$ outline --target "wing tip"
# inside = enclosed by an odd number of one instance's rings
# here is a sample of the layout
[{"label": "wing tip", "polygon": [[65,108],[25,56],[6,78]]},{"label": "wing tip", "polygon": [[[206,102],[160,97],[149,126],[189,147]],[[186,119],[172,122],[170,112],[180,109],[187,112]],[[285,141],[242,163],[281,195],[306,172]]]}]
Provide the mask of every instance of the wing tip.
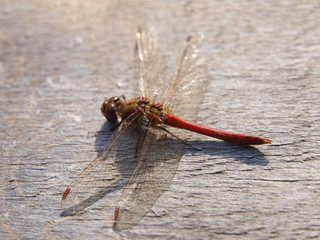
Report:
[{"label": "wing tip", "polygon": [[63,199],[64,201],[70,192],[70,188],[67,188],[62,197],[62,201]]},{"label": "wing tip", "polygon": [[119,212],[119,207],[117,207],[115,211],[114,220],[117,221],[118,220]]}]

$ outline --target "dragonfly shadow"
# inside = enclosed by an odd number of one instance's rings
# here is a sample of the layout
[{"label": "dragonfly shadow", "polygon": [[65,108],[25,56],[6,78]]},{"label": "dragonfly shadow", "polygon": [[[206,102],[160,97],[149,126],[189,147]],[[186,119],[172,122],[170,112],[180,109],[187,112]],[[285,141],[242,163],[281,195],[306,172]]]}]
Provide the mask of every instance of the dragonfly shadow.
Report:
[{"label": "dragonfly shadow", "polygon": [[[135,166],[137,162],[137,158],[138,152],[137,148],[139,147],[139,137],[141,133],[141,129],[138,127],[128,135],[124,136],[124,140],[119,142],[119,144],[115,150],[113,158],[114,160],[113,164],[114,164],[121,175],[122,178],[125,179],[129,178],[131,173]],[[95,136],[95,146],[96,152],[101,153],[103,152],[106,145],[111,136],[117,128],[118,124],[111,123],[106,121],[98,132]],[[104,173],[107,174],[109,173]]]},{"label": "dragonfly shadow", "polygon": [[[78,184],[76,189],[72,189],[73,194],[68,194],[68,199],[72,198],[73,205],[68,205],[66,209],[59,215],[64,216],[71,216],[79,214],[86,208],[113,192],[121,188],[126,192],[121,199],[122,203],[118,219],[114,227],[119,231],[133,228],[145,215],[152,207],[158,198],[166,191],[177,171],[179,162],[183,153],[185,144],[181,141],[174,138],[163,131],[155,128],[150,129],[148,136],[149,144],[146,151],[142,150],[145,143],[146,130],[144,126],[139,126],[129,134],[116,135],[120,140],[110,148],[109,140],[116,137],[111,137],[114,126],[106,122],[95,135],[95,145],[96,151],[100,153],[98,156],[100,165],[88,173],[91,177],[86,179],[88,182],[83,185]],[[124,188],[128,180],[136,166],[139,156],[143,158],[143,165],[140,170],[134,177],[134,186]],[[108,153],[107,158],[101,157],[107,149]],[[83,198],[84,195],[88,197]]]},{"label": "dragonfly shadow", "polygon": [[[125,182],[120,178],[113,180],[112,184],[104,186],[102,183],[99,187],[98,190],[92,191],[91,190],[92,194],[88,195],[88,197],[83,199],[80,201],[73,201],[78,203],[70,207],[65,208],[60,215],[63,217],[68,216],[72,216],[80,214],[83,210],[103,198],[107,195],[119,189],[121,189],[125,186]],[[101,128],[100,131],[91,133],[88,134],[88,137],[95,137],[95,147],[97,152],[102,153],[103,147],[108,141],[113,132],[117,128],[117,124],[110,123],[106,121]],[[88,189],[81,189],[82,191],[86,191]],[[106,176],[109,173],[105,173]],[[69,199],[69,194],[68,197]]]},{"label": "dragonfly shadow", "polygon": [[64,210],[60,215],[62,217],[70,216],[74,216],[79,214],[86,208],[90,206],[96,202],[103,198],[107,195],[119,189],[123,188],[125,184],[124,183],[121,183],[117,184],[111,189],[102,190],[86,199],[80,203],[73,206]]},{"label": "dragonfly shadow", "polygon": [[[116,230],[120,231],[133,228],[151,209],[157,200],[168,188],[177,171],[180,159],[184,151],[185,144],[161,129],[151,127],[147,133],[146,129],[143,125],[138,127],[133,131],[124,137],[123,141],[119,142],[117,148],[114,152],[113,165],[121,176],[121,178],[125,183],[131,176],[132,183],[123,190],[121,201],[122,201],[119,217],[114,226]],[[96,147],[97,151],[103,149],[103,145],[106,141],[106,136],[105,132],[101,131],[96,135]],[[137,164],[138,159],[142,160],[143,164],[138,172],[133,177],[131,175]],[[107,123],[102,126],[102,130],[108,128],[110,129]]]},{"label": "dragonfly shadow", "polygon": [[245,164],[250,165],[264,166],[268,165],[269,161],[265,157],[263,153],[260,150],[253,146],[241,145],[230,143],[222,141],[213,141],[207,140],[209,141],[187,141],[190,145],[200,149],[199,152],[192,149],[191,147],[187,148],[187,152],[192,155],[200,153],[208,155],[216,155],[221,156],[227,158],[232,158],[237,160]]},{"label": "dragonfly shadow", "polygon": [[[153,142],[149,147],[145,161],[142,168],[143,171],[136,177],[135,187],[126,192],[125,203],[114,226],[117,231],[127,230],[133,228],[145,215],[153,206],[156,201],[167,189],[176,173],[181,157],[184,152],[185,143],[168,134],[164,131],[153,129],[152,131],[154,135]],[[144,128],[139,127],[131,133],[123,137],[125,141],[120,141],[116,148],[113,149],[112,156],[108,155],[109,165],[105,165],[99,170],[100,176],[96,178],[98,187],[85,199],[75,205],[68,208],[63,211],[59,216],[73,216],[81,213],[85,209],[114,191],[125,188],[126,183],[137,163],[137,159],[141,151],[144,133]],[[264,166],[268,164],[267,160],[257,148],[248,146],[241,146],[224,142],[206,141],[188,141],[188,145],[194,146],[196,148],[187,147],[187,153],[193,155],[199,154],[216,155],[223,156],[227,158],[233,158],[249,165],[255,165]],[[116,127],[116,125],[105,122],[99,131],[95,135],[95,147],[97,152],[101,153],[103,150]],[[111,179],[106,180],[109,175],[116,176]],[[80,189],[79,191],[86,191],[86,189]],[[194,150],[199,147],[202,150]]]},{"label": "dragonfly shadow", "polygon": [[95,146],[96,152],[100,153],[103,149],[104,146],[107,142],[114,131],[118,126],[118,123],[112,123],[108,121],[107,121],[102,125],[101,129],[91,136],[94,137],[95,137]]}]

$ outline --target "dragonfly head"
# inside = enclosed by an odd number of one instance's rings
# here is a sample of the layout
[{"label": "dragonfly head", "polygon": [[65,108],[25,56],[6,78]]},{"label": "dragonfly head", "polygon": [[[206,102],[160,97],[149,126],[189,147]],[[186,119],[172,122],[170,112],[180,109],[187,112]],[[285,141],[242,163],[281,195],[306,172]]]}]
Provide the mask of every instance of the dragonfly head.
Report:
[{"label": "dragonfly head", "polygon": [[102,114],[105,116],[108,121],[112,122],[116,122],[118,119],[118,117],[121,117],[121,113],[120,113],[124,105],[124,99],[121,99],[121,97],[112,97],[107,100],[106,100],[102,103],[101,110]]}]

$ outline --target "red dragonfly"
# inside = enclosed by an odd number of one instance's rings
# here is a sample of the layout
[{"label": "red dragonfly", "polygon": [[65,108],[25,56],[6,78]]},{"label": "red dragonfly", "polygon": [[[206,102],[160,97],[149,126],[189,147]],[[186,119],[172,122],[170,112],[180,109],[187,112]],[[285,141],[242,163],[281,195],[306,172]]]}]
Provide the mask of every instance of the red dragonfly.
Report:
[{"label": "red dragonfly", "polygon": [[138,222],[152,206],[157,199],[170,184],[184,150],[186,133],[180,129],[184,129],[238,144],[251,145],[272,143],[270,139],[226,131],[203,126],[184,120],[176,116],[179,116],[195,122],[198,106],[201,101],[200,97],[205,90],[207,78],[207,67],[204,60],[201,56],[199,49],[204,38],[202,33],[193,34],[187,37],[183,47],[173,76],[168,80],[167,75],[167,67],[164,54],[156,33],[153,29],[139,30],[136,35],[140,65],[139,78],[140,97],[126,101],[124,96],[111,98],[102,104],[101,111],[109,122],[121,122],[110,138],[100,155],[84,169],[82,173],[69,185],[62,197],[62,206],[66,209],[89,204],[104,196],[114,188],[127,180],[115,213],[114,219],[121,223],[125,222],[131,225]]}]

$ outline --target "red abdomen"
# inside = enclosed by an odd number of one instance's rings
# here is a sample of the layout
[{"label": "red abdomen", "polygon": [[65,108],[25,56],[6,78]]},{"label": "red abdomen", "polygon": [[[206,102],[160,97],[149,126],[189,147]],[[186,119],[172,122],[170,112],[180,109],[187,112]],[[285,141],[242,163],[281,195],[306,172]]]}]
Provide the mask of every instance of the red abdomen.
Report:
[{"label": "red abdomen", "polygon": [[202,134],[220,139],[226,141],[239,144],[250,145],[255,145],[271,143],[270,139],[254,136],[226,131],[212,128],[189,122],[179,118],[173,115],[174,114],[167,113],[164,122],[168,125],[174,127],[180,128],[195,132]]}]

